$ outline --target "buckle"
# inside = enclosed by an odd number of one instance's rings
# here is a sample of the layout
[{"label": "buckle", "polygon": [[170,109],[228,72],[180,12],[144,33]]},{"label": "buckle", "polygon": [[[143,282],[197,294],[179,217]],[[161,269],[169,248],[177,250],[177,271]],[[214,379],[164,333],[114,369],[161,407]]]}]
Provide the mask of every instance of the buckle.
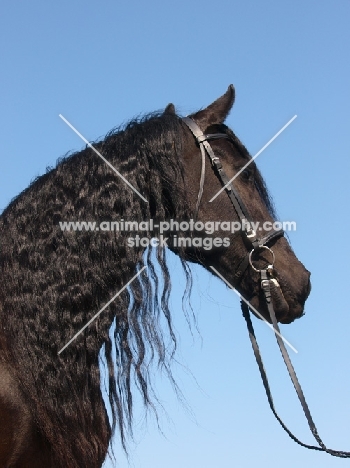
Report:
[{"label": "buckle", "polygon": [[223,168],[222,167],[222,164],[219,157],[215,156],[211,158],[212,165],[214,166],[214,165],[219,169]]},{"label": "buckle", "polygon": [[248,229],[250,230],[246,231],[246,237],[252,241],[256,240],[256,232],[252,229]]}]

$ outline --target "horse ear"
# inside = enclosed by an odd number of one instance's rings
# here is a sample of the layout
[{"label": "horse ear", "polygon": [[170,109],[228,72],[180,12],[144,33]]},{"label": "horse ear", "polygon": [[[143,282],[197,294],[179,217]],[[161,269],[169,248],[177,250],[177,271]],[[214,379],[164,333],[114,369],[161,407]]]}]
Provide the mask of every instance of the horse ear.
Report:
[{"label": "horse ear", "polygon": [[170,103],[166,106],[166,107],[164,111],[164,114],[171,114],[175,115],[175,108],[174,104]]},{"label": "horse ear", "polygon": [[206,108],[190,116],[197,122],[203,131],[209,126],[215,124],[220,124],[224,122],[228,115],[233,105],[235,98],[235,90],[232,83],[228,88],[225,94],[220,97]]}]

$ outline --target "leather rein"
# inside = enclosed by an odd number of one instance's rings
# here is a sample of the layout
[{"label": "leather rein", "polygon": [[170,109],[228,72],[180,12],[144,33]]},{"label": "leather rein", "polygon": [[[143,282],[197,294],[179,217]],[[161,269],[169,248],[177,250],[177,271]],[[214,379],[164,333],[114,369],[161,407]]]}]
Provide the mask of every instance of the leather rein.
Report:
[{"label": "leather rein", "polygon": [[[264,296],[279,348],[308,423],[311,432],[319,446],[308,445],[302,442],[288,429],[278,414],[275,408],[266,372],[263,363],[250,315],[249,306],[245,301],[241,300],[242,313],[245,319],[251,344],[271,410],[282,427],[292,439],[300,445],[309,449],[326,452],[333,456],[343,458],[350,458],[350,452],[338,451],[327,448],[319,435],[308,406],[303,392],[280,332],[274,309],[271,291],[275,288],[280,288],[277,279],[273,276],[274,253],[267,245],[271,240],[285,235],[283,230],[277,230],[259,239],[256,232],[251,227],[250,219],[244,203],[225,172],[219,157],[215,154],[208,140],[223,139],[233,140],[230,136],[224,133],[204,134],[196,123],[189,116],[181,119],[191,131],[200,147],[202,161],[200,185],[195,212],[197,218],[204,185],[206,153],[208,155],[213,169],[223,186],[241,222],[241,226],[250,226],[248,230],[242,231],[245,243],[250,249],[241,261],[234,275],[235,285],[238,284],[249,265],[252,269],[260,274],[261,286]],[[269,251],[272,257],[272,263],[262,269],[256,268],[253,264],[252,257],[253,253],[263,249]]]}]

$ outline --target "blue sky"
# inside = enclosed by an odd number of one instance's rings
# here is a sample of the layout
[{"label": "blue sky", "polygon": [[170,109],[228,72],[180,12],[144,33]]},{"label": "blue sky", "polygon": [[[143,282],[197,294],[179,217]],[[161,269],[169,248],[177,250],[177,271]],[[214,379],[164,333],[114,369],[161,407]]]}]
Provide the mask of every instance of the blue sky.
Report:
[{"label": "blue sky", "polygon": [[[81,149],[84,145],[59,117],[60,112],[89,140],[95,140],[112,128],[139,114],[162,108],[172,101],[180,113],[185,114],[207,105],[224,92],[231,82],[236,87],[236,102],[227,122],[254,155],[295,113],[298,118],[256,159],[273,197],[281,220],[296,220],[298,229],[289,235],[295,252],[312,274],[312,293],[306,304],[306,315],[294,324],[282,327],[283,334],[300,352],[292,357],[320,434],[331,448],[350,450],[349,307],[348,301],[350,254],[347,243],[349,228],[349,83],[350,3],[346,1],[219,1],[214,4],[208,1],[146,2],[132,0],[128,2],[61,1],[55,3],[34,0],[26,3],[3,3],[0,24],[2,49],[0,204],[1,209],[33,179],[68,151]],[[130,461],[126,460],[116,441],[117,467],[154,468],[221,468],[267,466],[334,468],[349,462],[301,448],[291,441],[271,415],[253,357],[236,296],[207,272],[194,267],[195,282],[193,299],[202,337],[193,341],[181,317],[178,298],[181,274],[174,274],[173,310],[180,339],[179,359],[195,376],[176,366],[175,372],[192,412],[183,409],[165,381],[158,379],[159,395],[169,417],[161,413],[162,436],[151,416],[146,425],[141,410],[137,416],[136,445],[130,444]],[[271,333],[263,323],[255,321],[279,410],[291,429],[305,442],[312,443]],[[174,258],[174,272],[180,267]],[[106,461],[105,468],[114,466]]]}]

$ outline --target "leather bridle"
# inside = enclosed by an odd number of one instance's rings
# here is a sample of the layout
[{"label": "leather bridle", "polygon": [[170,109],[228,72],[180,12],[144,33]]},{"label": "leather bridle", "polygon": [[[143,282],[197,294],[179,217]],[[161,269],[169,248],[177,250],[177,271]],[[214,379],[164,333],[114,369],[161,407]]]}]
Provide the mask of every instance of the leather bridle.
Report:
[{"label": "leather bridle", "polygon": [[[224,133],[204,134],[196,123],[190,117],[186,117],[181,120],[188,126],[199,145],[201,151],[202,163],[200,185],[195,212],[195,218],[197,217],[203,192],[205,172],[205,167],[206,153],[209,157],[213,168],[223,186],[240,220],[244,242],[248,249],[246,254],[239,263],[234,275],[234,285],[238,285],[243,275],[249,264],[256,270],[253,266],[252,261],[252,254],[256,251],[264,249],[269,251],[274,260],[274,255],[272,250],[266,245],[272,240],[284,235],[283,229],[275,230],[264,236],[259,238],[256,233],[252,228],[251,220],[247,209],[239,194],[231,182],[223,167],[219,157],[215,155],[214,151],[210,145],[209,140],[224,139],[233,140],[228,134]],[[272,273],[273,262],[266,268]],[[249,229],[242,229],[245,225]]]},{"label": "leather bridle", "polygon": [[[279,348],[311,431],[319,446],[308,445],[300,441],[286,426],[278,414],[275,408],[269,384],[250,316],[249,307],[245,301],[241,301],[242,312],[246,322],[250,340],[266,393],[270,407],[274,415],[283,428],[293,440],[302,446],[314,450],[323,451],[333,456],[344,458],[350,458],[350,452],[332,450],[326,447],[319,435],[291,361],[280,332],[273,305],[272,292],[277,287],[282,295],[278,282],[273,273],[274,253],[267,245],[270,241],[284,235],[283,230],[276,230],[258,239],[256,232],[252,229],[248,212],[241,198],[225,172],[219,157],[215,155],[209,141],[219,139],[232,139],[227,133],[204,134],[195,121],[186,116],[183,121],[191,131],[200,147],[202,163],[199,191],[195,211],[195,218],[197,217],[204,187],[206,153],[209,157],[213,168],[225,190],[241,222],[241,226],[247,225],[251,228],[243,231],[245,244],[249,247],[247,253],[240,262],[234,274],[234,286],[238,285],[249,264],[255,272],[260,273],[261,286],[264,296]],[[269,251],[272,257],[272,263],[261,269],[254,266],[252,259],[253,253],[263,249]]]}]

